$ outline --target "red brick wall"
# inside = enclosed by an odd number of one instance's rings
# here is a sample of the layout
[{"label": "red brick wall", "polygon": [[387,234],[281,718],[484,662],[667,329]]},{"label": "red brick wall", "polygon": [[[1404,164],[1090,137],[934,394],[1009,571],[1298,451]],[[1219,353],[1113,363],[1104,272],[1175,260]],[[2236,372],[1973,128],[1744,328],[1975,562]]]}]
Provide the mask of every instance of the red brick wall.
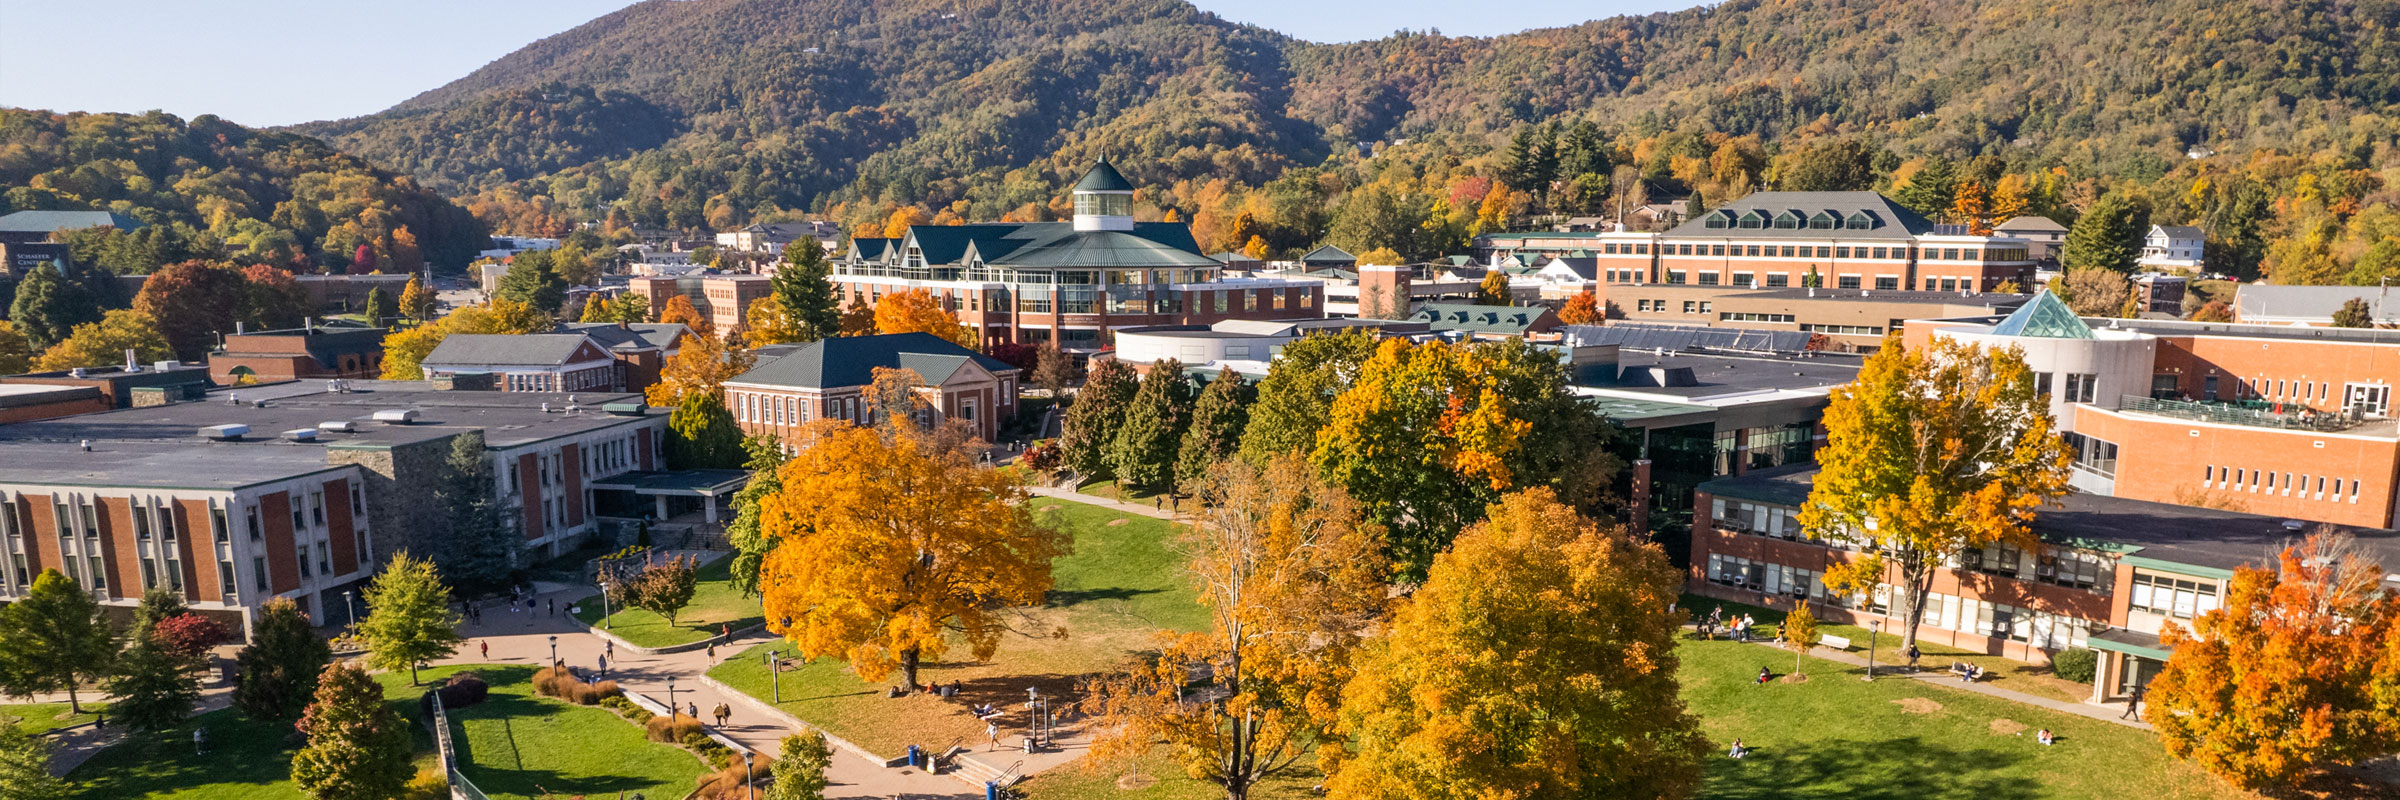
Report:
[{"label": "red brick wall", "polygon": [[53,495],[25,494],[23,498],[24,541],[32,564],[36,573],[44,569],[65,569],[64,560],[56,545],[57,533]]},{"label": "red brick wall", "polygon": [[328,506],[329,547],[332,561],[332,573],[327,577],[350,574],[358,571],[358,556],[353,516],[347,479],[334,479],[323,484]]},{"label": "red brick wall", "polygon": [[[2248,513],[2375,528],[2391,527],[2396,470],[2400,470],[2400,441],[2204,424],[2166,418],[2114,414],[2089,407],[2076,408],[2076,432],[2118,444],[2115,496],[2157,502],[2188,504],[2202,496],[2231,501]],[[2281,490],[2252,489],[2248,480],[2240,490],[2204,487],[2208,466],[2270,472],[2280,485],[2284,475],[2312,477],[2306,498],[2296,486],[2288,496]],[[2345,480],[2341,502],[2316,497],[2313,477]],[[2359,498],[2352,503],[2346,481],[2359,480]]]},{"label": "red brick wall", "polygon": [[263,519],[265,555],[268,559],[271,592],[279,594],[297,589],[300,585],[296,558],[303,557],[296,552],[297,544],[291,518],[294,499],[288,492],[273,492],[261,496],[259,505]]},{"label": "red brick wall", "polygon": [[2290,381],[2324,382],[2332,400],[2303,401],[2304,405],[2325,410],[2338,409],[2344,383],[2350,381],[2400,384],[2400,348],[2382,345],[2293,340],[2273,340],[2204,336],[2176,336],[2159,338],[2153,374],[2177,374],[2180,392],[2196,399],[2204,397],[2205,377],[2219,376],[2219,400],[2234,400],[2236,382],[2265,380],[2269,385],[2260,391],[2271,394],[2274,380],[2286,381],[2287,400],[2302,402],[2302,394],[2291,389]]},{"label": "red brick wall", "polygon": [[111,410],[114,403],[104,394],[63,401],[0,409],[0,424],[46,419]]},{"label": "red brick wall", "polygon": [[101,548],[108,575],[110,596],[120,599],[139,598],[144,592],[138,560],[141,553],[133,525],[130,499],[125,497],[98,497]]},{"label": "red brick wall", "polygon": [[518,457],[519,471],[519,488],[523,502],[522,515],[525,539],[534,539],[543,535],[544,522],[541,504],[541,489],[539,468],[536,455],[528,453]]},{"label": "red brick wall", "polygon": [[570,527],[582,524],[584,520],[582,463],[580,446],[576,444],[567,444],[562,447],[561,454],[565,490],[566,520]]},{"label": "red brick wall", "polygon": [[[219,600],[224,589],[220,586],[209,505],[206,500],[182,500],[175,503],[178,524],[179,546],[189,597],[201,601]],[[229,513],[228,523],[233,522]]]}]

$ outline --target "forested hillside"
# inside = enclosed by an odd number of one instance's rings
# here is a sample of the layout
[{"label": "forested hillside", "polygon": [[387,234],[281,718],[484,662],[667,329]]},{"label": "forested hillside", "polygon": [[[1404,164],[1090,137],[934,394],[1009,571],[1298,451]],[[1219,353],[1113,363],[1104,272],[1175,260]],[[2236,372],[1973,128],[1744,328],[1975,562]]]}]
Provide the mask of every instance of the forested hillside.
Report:
[{"label": "forested hillside", "polygon": [[2003,193],[2014,206],[2070,218],[2112,190],[2145,201],[2156,221],[2206,224],[2222,242],[2226,269],[2316,283],[2387,268],[2369,252],[2400,233],[2390,185],[2399,166],[2400,0],[1755,0],[1483,39],[1408,32],[1369,42],[1322,46],[1220,19],[1177,0],[650,0],[537,43],[381,115],[306,127],[345,149],[463,195],[477,215],[506,232],[554,233],[579,220],[720,229],[759,219],[824,213],[879,232],[895,222],[1057,216],[1058,189],[1092,157],[1109,155],[1141,186],[1154,216],[1174,208],[1209,247],[1287,251],[1325,240],[1422,257],[1525,212],[1589,212],[1621,201],[1697,195],[1705,205],[1771,187],[1871,188],[1907,194],[1933,214]]},{"label": "forested hillside", "polygon": [[426,261],[449,268],[461,267],[488,245],[485,226],[463,208],[405,176],[374,168],[313,138],[281,132],[255,131],[207,115],[187,122],[167,114],[67,114],[0,108],[0,214],[29,209],[113,210],[144,223],[132,232],[95,229],[75,233],[68,241],[79,262],[127,274],[147,273],[167,263],[226,255],[303,270],[348,267],[364,245],[379,264],[409,270]]}]

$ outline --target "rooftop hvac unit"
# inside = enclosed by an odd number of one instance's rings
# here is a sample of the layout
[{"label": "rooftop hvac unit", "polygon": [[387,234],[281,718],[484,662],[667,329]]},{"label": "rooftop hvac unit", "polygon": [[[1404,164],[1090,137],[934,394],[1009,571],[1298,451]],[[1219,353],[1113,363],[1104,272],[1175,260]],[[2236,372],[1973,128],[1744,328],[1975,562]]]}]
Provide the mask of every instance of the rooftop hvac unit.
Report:
[{"label": "rooftop hvac unit", "polygon": [[353,421],[330,421],[318,423],[317,430],[325,432],[350,433],[357,431],[357,426]]},{"label": "rooftop hvac unit", "polygon": [[199,429],[199,434],[206,438],[221,441],[231,441],[238,440],[249,432],[249,426],[245,424],[234,423],[203,427]]},{"label": "rooftop hvac unit", "polygon": [[285,431],[282,435],[285,440],[296,442],[313,442],[317,440],[318,432],[315,428],[304,428]]},{"label": "rooftop hvac unit", "polygon": [[373,415],[374,421],[395,425],[401,425],[412,424],[417,421],[418,413],[415,409],[392,409],[376,411]]}]

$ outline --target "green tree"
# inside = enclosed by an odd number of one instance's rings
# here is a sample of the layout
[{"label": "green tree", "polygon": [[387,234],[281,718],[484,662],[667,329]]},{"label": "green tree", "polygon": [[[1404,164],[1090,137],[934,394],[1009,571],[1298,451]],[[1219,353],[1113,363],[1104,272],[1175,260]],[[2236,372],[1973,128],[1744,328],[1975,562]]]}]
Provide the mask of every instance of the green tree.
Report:
[{"label": "green tree", "polygon": [[1896,189],[1892,200],[1929,218],[1940,218],[1950,210],[1954,203],[1958,180],[1956,164],[1948,159],[1936,156],[1927,158],[1915,173],[1909,176],[1906,183]]},{"label": "green tree", "polygon": [[441,573],[468,592],[493,590],[507,585],[510,573],[523,564],[522,529],[514,516],[491,497],[496,478],[481,431],[470,431],[453,436],[435,497],[447,514],[447,528],[430,558]]},{"label": "green tree", "polygon": [[306,615],[288,598],[274,598],[261,607],[253,629],[253,640],[236,655],[240,678],[232,694],[234,705],[250,718],[261,720],[291,719],[299,715],[314,696],[321,673],[331,661],[330,647],[312,628]]},{"label": "green tree", "polygon": [[174,358],[175,354],[154,318],[144,312],[117,308],[106,313],[101,322],[81,324],[65,339],[45,350],[37,361],[37,369],[64,370],[76,367],[95,367],[122,364],[126,358],[126,351],[133,350],[136,361],[145,362]]},{"label": "green tree", "polygon": [[19,284],[10,308],[12,324],[37,353],[67,338],[75,326],[100,322],[103,310],[80,286],[66,279],[55,266],[33,268]]},{"label": "green tree", "polygon": [[2363,298],[2354,297],[2345,301],[2331,316],[2332,327],[2349,328],[2369,328],[2374,327],[2371,305]]},{"label": "green tree", "polygon": [[1927,345],[1910,347],[1894,335],[1867,361],[1855,382],[1835,389],[1824,419],[1828,439],[1817,455],[1820,466],[1800,523],[1814,535],[1848,540],[1881,552],[1828,569],[1824,583],[1843,597],[1859,597],[1888,581],[1895,584],[1894,616],[1904,626],[1903,647],[1915,645],[1922,608],[1936,573],[1964,550],[2004,542],[2031,549],[2040,545],[2027,528],[2036,508],[2065,493],[2071,457],[2020,353],[1938,338]]},{"label": "green tree", "polygon": [[116,699],[109,710],[135,730],[157,731],[175,726],[187,719],[199,697],[199,687],[189,668],[192,664],[165,649],[149,632],[134,635],[131,645],[117,657],[115,673],[109,685],[109,691]]},{"label": "green tree", "polygon": [[619,297],[614,304],[615,321],[632,324],[649,322],[649,310],[647,298],[641,295],[627,294]]},{"label": "green tree", "polygon": [[1134,371],[1123,363],[1111,359],[1098,362],[1093,366],[1063,420],[1060,445],[1068,467],[1086,479],[1113,477],[1111,448],[1139,386]]},{"label": "green tree", "polygon": [[832,750],[823,734],[812,728],[808,728],[799,733],[787,735],[782,739],[780,754],[772,768],[773,783],[760,794],[766,800],[822,800],[826,789],[830,786],[826,773],[832,763]]},{"label": "green tree", "polygon": [[1179,445],[1175,465],[1177,485],[1196,485],[1214,464],[1238,453],[1242,433],[1248,422],[1248,407],[1252,393],[1251,388],[1228,367],[1201,391],[1192,412],[1191,421]]},{"label": "green tree", "polygon": [[800,334],[800,341],[816,341],[838,335],[840,330],[839,298],[831,281],[831,266],[822,249],[813,238],[805,237],[786,246],[782,254],[782,264],[771,279],[772,291]]},{"label": "green tree", "polygon": [[1790,151],[1777,165],[1773,183],[1778,191],[1862,191],[1871,188],[1875,179],[1871,154],[1866,146],[1855,140],[1845,139],[1816,139]]},{"label": "green tree", "polygon": [[307,292],[292,274],[281,268],[268,264],[253,264],[241,270],[246,283],[242,303],[235,318],[252,330],[266,330],[296,328],[316,310]]},{"label": "green tree", "polygon": [[0,796],[14,800],[67,800],[70,796],[70,787],[64,780],[51,774],[52,745],[49,738],[30,734],[12,725],[0,727]]},{"label": "green tree", "polygon": [[179,592],[162,587],[154,587],[144,592],[137,602],[134,613],[132,626],[128,631],[129,636],[137,637],[147,635],[153,631],[160,622],[187,613],[189,609]]},{"label": "green tree", "polygon": [[1179,360],[1169,359],[1154,363],[1125,408],[1122,423],[1116,427],[1114,440],[1109,448],[1112,467],[1118,477],[1136,486],[1173,488],[1177,452],[1191,417],[1194,392]]},{"label": "green tree", "polygon": [[781,490],[779,471],[787,459],[781,441],[771,435],[745,438],[743,446],[749,457],[746,467],[752,471],[748,483],[733,496],[734,519],[726,526],[727,542],[736,551],[730,566],[731,581],[734,587],[746,595],[757,595],[759,591],[759,576],[765,560],[777,541],[765,536],[761,524],[762,500]]},{"label": "green tree", "polygon": [[1356,758],[1340,759],[1326,786],[1340,800],[1518,798],[1684,798],[1699,789],[1708,742],[1679,695],[1675,649],[1680,626],[1689,615],[1671,609],[1684,581],[1660,548],[1619,529],[1604,529],[1540,488],[1507,496],[1434,561],[1426,583],[1401,606],[1382,636],[1368,642],[1342,700],[1342,731],[1354,737]]},{"label": "green tree", "polygon": [[686,394],[669,417],[669,435],[666,440],[663,455],[671,469],[738,469],[746,459],[743,449],[743,436],[735,419],[714,393],[692,392]]},{"label": "green tree", "polygon": [[[459,621],[448,605],[448,592],[432,562],[413,558],[404,550],[396,553],[365,591],[365,598],[370,614],[357,628],[369,651],[367,662],[372,668],[388,670],[408,669],[413,685],[418,685],[417,670],[422,663],[451,654],[464,639],[455,629]],[[321,687],[318,695],[321,703],[327,690]]]},{"label": "green tree", "polygon": [[1500,175],[1502,182],[1512,189],[1527,193],[1538,198],[1547,195],[1550,183],[1555,179],[1559,164],[1555,131],[1548,125],[1523,125],[1516,130],[1503,157]]},{"label": "green tree", "polygon": [[548,251],[520,251],[511,257],[510,266],[499,282],[495,295],[526,304],[545,313],[555,314],[564,303],[567,284],[556,268],[554,255]]},{"label": "green tree", "polygon": [[314,698],[297,727],[308,743],[293,755],[291,778],[311,800],[393,800],[413,775],[410,735],[405,721],[386,704],[382,687],[363,670],[346,662],[329,666],[322,675]]},{"label": "green tree", "polygon": [[380,287],[375,287],[370,290],[363,309],[363,313],[369,325],[376,326],[389,325],[399,317],[399,311],[397,301]]},{"label": "green tree", "polygon": [[80,714],[79,691],[110,675],[115,651],[112,632],[98,603],[76,581],[55,569],[44,569],[22,599],[0,609],[0,689],[16,695],[61,691],[68,693],[71,711]]},{"label": "green tree", "polygon": [[1274,360],[1267,375],[1260,383],[1239,443],[1242,459],[1261,466],[1274,456],[1289,453],[1306,454],[1314,450],[1318,433],[1330,420],[1332,400],[1348,387],[1351,379],[1375,350],[1377,337],[1358,329],[1335,334],[1310,336],[1285,345],[1282,356]]},{"label": "green tree", "polygon": [[2135,270],[2147,233],[2151,211],[2146,202],[2124,193],[2113,192],[2103,196],[2071,225],[2061,251],[2062,265],[2069,270],[2098,268],[2128,274]]}]

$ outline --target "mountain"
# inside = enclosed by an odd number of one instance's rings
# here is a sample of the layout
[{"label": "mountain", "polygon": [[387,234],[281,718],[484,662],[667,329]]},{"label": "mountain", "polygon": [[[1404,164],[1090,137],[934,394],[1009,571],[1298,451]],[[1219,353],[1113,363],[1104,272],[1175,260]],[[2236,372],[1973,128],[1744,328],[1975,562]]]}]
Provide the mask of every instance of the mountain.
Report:
[{"label": "mountain", "polygon": [[[1585,123],[1605,162],[1639,165],[1654,194],[1745,192],[1767,181],[1794,143],[1832,136],[1865,144],[1880,189],[1905,180],[1923,159],[1987,160],[1986,177],[2059,171],[2064,205],[2130,183],[2155,184],[2184,169],[2186,149],[2335,157],[2334,169],[2374,171],[2392,165],[2395,122],[2384,111],[2400,103],[2400,0],[1752,0],[1481,39],[1405,31],[1379,40],[1326,46],[1231,22],[1172,0],[648,0],[536,43],[381,114],[300,128],[378,163],[408,168],[439,189],[475,196],[470,205],[501,229],[555,229],[585,218],[700,229],[795,213],[831,213],[860,225],[914,204],[933,218],[1055,215],[1056,190],[1092,157],[1109,156],[1158,203],[1190,210],[1254,188],[1272,194],[1249,208],[1292,241],[1326,235],[1330,221],[1272,207],[1311,195],[1337,205],[1357,185],[1390,179],[1388,167],[1363,165],[1361,142],[1383,142],[1421,184],[1462,168],[1491,175],[1500,145],[1532,123]],[[1577,186],[1530,186],[1534,208],[1556,207],[1551,192],[1621,192],[1622,186]],[[1416,187],[1454,206],[1475,202],[1454,185]],[[1711,166],[1730,139],[1742,164]]]}]

